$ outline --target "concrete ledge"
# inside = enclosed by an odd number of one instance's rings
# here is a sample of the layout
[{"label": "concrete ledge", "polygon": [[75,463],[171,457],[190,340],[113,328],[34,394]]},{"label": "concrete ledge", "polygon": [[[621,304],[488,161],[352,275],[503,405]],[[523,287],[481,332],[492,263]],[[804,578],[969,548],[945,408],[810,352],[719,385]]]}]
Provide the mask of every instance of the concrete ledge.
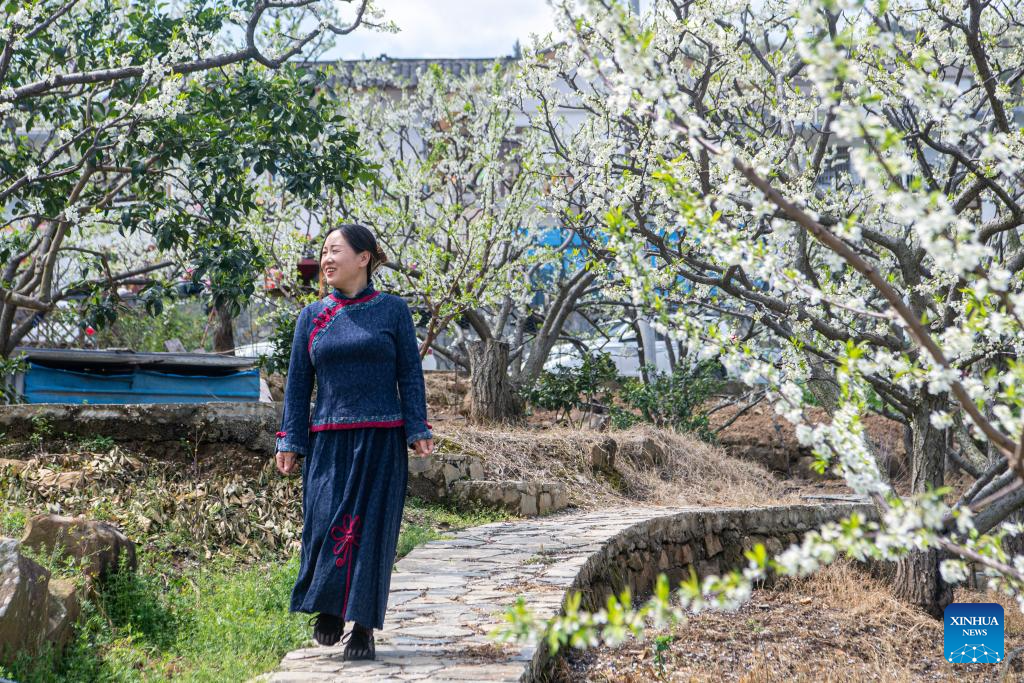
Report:
[{"label": "concrete ledge", "polygon": [[147,442],[160,442],[199,438],[205,443],[236,443],[258,452],[272,455],[275,447],[275,434],[280,418],[280,405],[256,402],[212,402],[197,404],[28,404],[0,406],[0,429],[9,438],[28,438],[34,431],[33,420],[45,419],[54,434],[69,433],[76,436],[89,437],[100,435],[111,437],[116,441]]}]

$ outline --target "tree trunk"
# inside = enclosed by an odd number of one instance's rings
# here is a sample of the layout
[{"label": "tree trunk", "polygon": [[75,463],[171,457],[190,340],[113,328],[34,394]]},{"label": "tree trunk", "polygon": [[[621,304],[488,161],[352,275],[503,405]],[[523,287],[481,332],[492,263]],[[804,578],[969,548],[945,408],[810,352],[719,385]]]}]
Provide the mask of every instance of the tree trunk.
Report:
[{"label": "tree trunk", "polygon": [[[656,376],[659,369],[657,366],[657,351],[656,347],[657,339],[655,332],[649,321],[644,318],[638,318],[637,323],[640,345],[643,350],[643,355],[645,362],[654,366],[652,374]],[[649,379],[653,381],[654,377]]]},{"label": "tree trunk", "polygon": [[640,376],[644,384],[650,384],[650,380],[646,366],[648,361],[646,357],[646,351],[638,318],[634,317],[630,322],[632,328],[636,336],[636,341]]},{"label": "tree trunk", "polygon": [[807,387],[817,402],[830,416],[834,415],[840,401],[840,387],[835,378],[835,370],[831,365],[827,365],[821,358],[809,352],[805,352],[804,356],[808,363],[810,370],[810,375],[807,381]]},{"label": "tree trunk", "polygon": [[953,601],[953,587],[943,581],[939,571],[940,554],[938,550],[932,549],[927,551],[916,551],[897,562],[896,572],[893,581],[895,594],[901,600],[919,607],[938,619],[943,618],[943,609]]},{"label": "tree trunk", "polygon": [[669,372],[674,375],[678,363],[671,339],[666,336],[664,340],[665,345],[670,368]]},{"label": "tree trunk", "polygon": [[518,422],[523,416],[523,406],[508,376],[508,365],[509,347],[508,343],[492,339],[468,342],[471,369],[470,388],[471,403],[469,419],[476,423],[499,422]]},{"label": "tree trunk", "polygon": [[[903,601],[921,608],[936,618],[942,618],[944,608],[953,601],[953,587],[943,582],[939,571],[940,553],[936,550],[913,552],[897,562],[895,572],[890,574],[895,595]],[[941,398],[924,395],[912,422],[910,445],[911,493],[919,493],[942,486],[944,482],[946,433],[930,425],[930,416],[933,411],[939,410],[946,404]],[[811,368],[811,377],[806,384],[819,403],[831,416],[839,402],[838,385],[830,368],[809,352],[806,356]],[[877,450],[869,443],[883,477],[888,477],[888,464],[879,461]]]},{"label": "tree trunk", "polygon": [[214,351],[218,353],[223,353],[228,352],[232,354],[235,347],[233,328],[233,319],[227,305],[215,306],[216,327],[214,331],[213,340]]},{"label": "tree trunk", "polygon": [[[934,617],[942,618],[944,608],[953,601],[953,587],[942,580],[939,570],[940,554],[938,550],[933,549],[926,551],[914,551],[898,562],[893,582],[894,591],[897,597],[924,610]],[[929,414],[942,408],[944,402],[941,398],[924,395],[913,419],[913,448],[911,454],[911,493],[920,493],[943,485],[945,445],[945,433],[931,425]]]}]

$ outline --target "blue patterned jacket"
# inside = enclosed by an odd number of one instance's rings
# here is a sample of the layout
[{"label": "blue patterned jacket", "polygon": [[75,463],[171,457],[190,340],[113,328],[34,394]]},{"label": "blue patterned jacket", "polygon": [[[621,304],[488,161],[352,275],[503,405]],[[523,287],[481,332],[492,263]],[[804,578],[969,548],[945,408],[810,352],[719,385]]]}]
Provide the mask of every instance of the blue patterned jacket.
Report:
[{"label": "blue patterned jacket", "polygon": [[[285,390],[282,422],[276,445],[277,451],[291,451],[304,456],[311,452],[310,433],[326,430],[368,427],[403,427],[407,443],[410,447],[416,440],[432,438],[431,425],[427,422],[424,378],[411,310],[400,296],[377,291],[371,283],[354,297],[348,297],[336,288],[327,296],[303,308],[296,323]],[[310,417],[310,402],[314,379],[318,388],[316,404]]]}]

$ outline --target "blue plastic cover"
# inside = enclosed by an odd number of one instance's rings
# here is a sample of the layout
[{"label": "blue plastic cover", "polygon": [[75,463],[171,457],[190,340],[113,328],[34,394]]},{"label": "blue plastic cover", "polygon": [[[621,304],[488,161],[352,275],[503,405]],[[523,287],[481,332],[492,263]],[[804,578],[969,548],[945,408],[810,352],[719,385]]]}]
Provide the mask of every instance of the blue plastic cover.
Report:
[{"label": "blue plastic cover", "polygon": [[30,362],[25,378],[24,393],[27,403],[78,403],[101,404],[146,403],[200,403],[217,401],[254,402],[259,400],[260,381],[258,369],[244,370],[221,376],[185,375],[138,369],[130,373],[106,374],[51,368]]}]

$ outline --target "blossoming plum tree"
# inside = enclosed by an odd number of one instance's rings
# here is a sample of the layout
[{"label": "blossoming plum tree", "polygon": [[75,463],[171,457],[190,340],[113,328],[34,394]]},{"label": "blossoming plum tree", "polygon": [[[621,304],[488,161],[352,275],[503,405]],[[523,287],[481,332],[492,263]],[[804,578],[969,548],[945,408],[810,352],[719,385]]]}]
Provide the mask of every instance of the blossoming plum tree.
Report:
[{"label": "blossoming plum tree", "polygon": [[[1024,450],[1021,348],[1024,343],[1024,248],[1021,243],[1024,139],[1020,124],[1024,27],[1018,2],[821,1],[756,3],[660,0],[642,21],[615,2],[590,0],[582,13],[571,4],[562,5],[563,28],[571,37],[556,52],[562,70],[602,88],[608,105],[607,125],[626,125],[658,140],[623,173],[610,174],[610,192],[641,180],[653,184],[647,221],[625,210],[609,211],[604,222],[611,258],[631,281],[635,299],[661,312],[661,330],[686,340],[697,357],[715,356],[746,379],[767,380],[776,410],[795,423],[800,440],[813,447],[821,468],[832,467],[880,510],[878,524],[854,517],[806,535],[803,542],[770,559],[761,546],[748,553],[749,566],[737,572],[684,582],[677,593],[683,607],[736,606],[768,571],[803,576],[842,555],[897,561],[895,588],[904,598],[937,616],[972,563],[1023,604],[1024,558],[1009,541],[1023,529],[1007,519],[1024,505]],[[640,608],[612,599],[608,610],[586,615],[570,602],[566,615],[541,624],[519,605],[508,613],[507,639],[540,632],[551,645],[581,645],[640,632],[647,614],[659,621],[684,617],[663,579],[653,599]],[[881,474],[864,434],[862,418],[871,409],[906,423],[912,432],[911,494],[900,497]],[[726,313],[711,327],[667,308],[668,300],[726,307]],[[948,460],[957,463],[976,479],[960,497],[952,497],[943,480]],[[816,394],[832,416],[829,424],[807,424],[807,396]],[[740,333],[739,312],[749,312],[756,332]],[[772,361],[769,347],[781,348],[781,360]]]},{"label": "blossoming plum tree", "polygon": [[[543,178],[538,131],[521,125],[521,106],[512,87],[518,77],[518,66],[497,62],[480,73],[453,75],[435,63],[418,74],[415,84],[403,82],[387,63],[354,64],[337,74],[337,101],[341,115],[356,125],[367,160],[379,167],[378,181],[343,197],[340,211],[374,226],[394,257],[390,266],[398,289],[412,289],[428,313],[422,352],[445,330],[454,334],[456,342],[434,350],[472,372],[472,418],[483,421],[514,419],[523,411],[515,384],[528,384],[537,377],[567,317],[597,273],[574,269],[546,285],[544,304],[537,308],[534,301],[539,291],[538,269],[558,267],[565,247],[546,247],[539,242],[544,217],[540,189]],[[464,320],[478,339],[473,339],[456,322]],[[532,314],[538,320],[536,333],[526,328]]]}]

